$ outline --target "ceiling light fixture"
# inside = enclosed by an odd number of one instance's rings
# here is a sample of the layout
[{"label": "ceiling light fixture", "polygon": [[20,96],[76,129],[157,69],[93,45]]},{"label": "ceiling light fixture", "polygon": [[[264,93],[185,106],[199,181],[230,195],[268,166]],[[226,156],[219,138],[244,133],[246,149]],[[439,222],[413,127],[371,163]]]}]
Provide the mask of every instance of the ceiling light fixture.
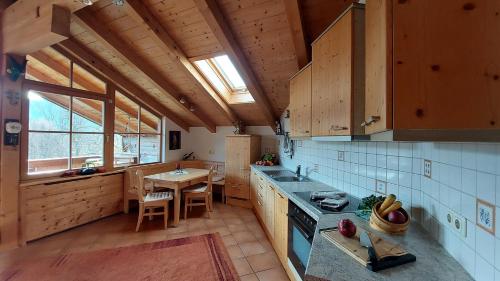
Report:
[{"label": "ceiling light fixture", "polygon": [[93,4],[92,0],[80,0],[81,3],[88,6]]},{"label": "ceiling light fixture", "polygon": [[113,3],[114,4],[118,6],[123,6],[125,4],[125,0],[114,0],[112,1]]},{"label": "ceiling light fixture", "polygon": [[189,108],[190,111],[193,112],[195,111],[195,108],[192,104]]}]

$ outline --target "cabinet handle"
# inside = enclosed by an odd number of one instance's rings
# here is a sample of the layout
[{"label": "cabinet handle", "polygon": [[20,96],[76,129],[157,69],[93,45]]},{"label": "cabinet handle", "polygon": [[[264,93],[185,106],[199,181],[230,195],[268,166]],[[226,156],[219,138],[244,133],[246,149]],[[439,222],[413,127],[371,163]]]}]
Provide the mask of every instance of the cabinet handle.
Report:
[{"label": "cabinet handle", "polygon": [[304,131],[304,133],[311,133],[309,132],[311,131],[308,130]]},{"label": "cabinet handle", "polygon": [[279,192],[278,195],[281,199],[284,199],[284,195],[283,197]]},{"label": "cabinet handle", "polygon": [[349,127],[342,126],[332,125],[331,128],[331,130],[336,131],[347,130],[348,128]]},{"label": "cabinet handle", "polygon": [[379,121],[382,118],[379,116],[370,116],[368,119],[361,123],[361,126],[364,127],[368,126],[374,123]]}]

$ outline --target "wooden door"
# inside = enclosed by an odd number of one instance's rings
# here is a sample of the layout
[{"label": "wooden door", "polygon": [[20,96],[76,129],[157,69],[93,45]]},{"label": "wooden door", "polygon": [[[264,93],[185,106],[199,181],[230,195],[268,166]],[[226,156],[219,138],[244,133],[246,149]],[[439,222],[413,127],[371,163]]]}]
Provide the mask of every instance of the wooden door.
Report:
[{"label": "wooden door", "polygon": [[312,88],[311,81],[312,69],[311,64],[309,64],[293,77],[290,81],[290,135],[293,137],[307,137],[311,136],[311,94]]},{"label": "wooden door", "polygon": [[287,263],[287,258],[288,220],[288,199],[283,195],[279,192],[275,192],[275,196],[275,245],[276,251],[280,260],[286,269]]},{"label": "wooden door", "polygon": [[370,134],[386,131],[392,129],[393,124],[392,115],[392,25],[392,8],[390,0],[369,0],[366,5],[366,48],[365,61],[366,74],[365,93],[365,133]]},{"label": "wooden door", "polygon": [[312,136],[350,135],[351,131],[352,65],[353,61],[352,50],[352,11],[349,11],[343,16],[313,44],[312,53]]},{"label": "wooden door", "polygon": [[234,136],[226,137],[226,163],[225,168],[226,196],[235,197],[243,199],[249,199],[249,195],[250,173],[249,169],[250,159],[250,136]]},{"label": "wooden door", "polygon": [[271,237],[274,238],[275,224],[275,189],[273,185],[269,183],[266,187],[266,191],[265,206],[264,205],[265,213],[265,224],[268,231]]},{"label": "wooden door", "polygon": [[446,1],[420,0],[418,1],[392,1],[394,22],[394,129],[500,129],[500,36],[500,26],[499,22],[500,0],[468,1]]}]

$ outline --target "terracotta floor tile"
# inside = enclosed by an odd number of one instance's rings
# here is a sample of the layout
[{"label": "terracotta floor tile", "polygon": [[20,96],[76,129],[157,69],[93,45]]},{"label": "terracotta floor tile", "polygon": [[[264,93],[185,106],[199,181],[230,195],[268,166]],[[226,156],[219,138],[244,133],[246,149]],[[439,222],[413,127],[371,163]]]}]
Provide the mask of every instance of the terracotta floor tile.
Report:
[{"label": "terracotta floor tile", "polygon": [[264,253],[267,251],[265,249],[259,242],[255,241],[253,242],[247,242],[238,244],[246,257],[259,254]]},{"label": "terracotta floor tile", "polygon": [[280,262],[278,258],[275,254],[274,252],[266,252],[266,253],[255,255],[249,256],[248,255],[247,260],[252,268],[253,271],[256,272],[262,271],[274,268],[274,267],[278,267],[280,266]]},{"label": "terracotta floor tile", "polygon": [[237,245],[231,245],[233,246],[226,247],[230,256],[232,259],[236,259],[244,257],[244,255],[239,246]]},{"label": "terracotta floor tile", "polygon": [[241,276],[253,273],[253,272],[250,266],[245,258],[240,258],[238,259],[233,259],[233,263],[237,272],[238,272],[238,275]]},{"label": "terracotta floor tile", "polygon": [[241,243],[257,241],[256,237],[251,233],[247,231],[244,231],[240,232],[236,232],[232,233],[233,236],[237,243]]},{"label": "terracotta floor tile", "polygon": [[242,281],[259,281],[256,275],[254,274],[248,274],[250,275],[241,276],[240,279]]},{"label": "terracotta floor tile", "polygon": [[265,239],[259,239],[259,242],[263,248],[264,248],[265,252],[274,252],[274,248],[273,247],[267,238]]},{"label": "terracotta floor tile", "polygon": [[257,277],[258,277],[259,281],[289,281],[289,279],[285,272],[282,268],[281,266],[275,268],[259,272],[256,273]]},{"label": "terracotta floor tile", "polygon": [[237,232],[248,231],[248,228],[243,224],[232,224],[227,226],[230,232],[234,233]]},{"label": "terracotta floor tile", "polygon": [[233,236],[231,235],[227,235],[222,237],[223,241],[226,246],[226,247],[234,245],[238,244],[237,243]]}]

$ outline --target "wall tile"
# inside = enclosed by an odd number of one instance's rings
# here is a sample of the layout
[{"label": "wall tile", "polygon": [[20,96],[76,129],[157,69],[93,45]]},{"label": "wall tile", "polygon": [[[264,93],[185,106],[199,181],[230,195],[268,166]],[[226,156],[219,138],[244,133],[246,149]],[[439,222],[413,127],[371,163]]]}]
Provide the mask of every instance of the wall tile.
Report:
[{"label": "wall tile", "polygon": [[399,145],[399,156],[410,157],[412,157],[412,143],[404,142],[400,142]]},{"label": "wall tile", "polygon": [[397,156],[387,156],[387,169],[396,170],[398,170],[399,165],[398,158]]},{"label": "wall tile", "polygon": [[475,277],[476,281],[489,281],[494,280],[494,269],[493,265],[490,264],[480,256],[476,253],[476,260]]},{"label": "wall tile", "polygon": [[477,172],[473,170],[462,168],[461,171],[462,187],[462,191],[466,193],[471,195],[476,196],[477,192],[476,190],[477,182]]},{"label": "wall tile", "polygon": [[477,147],[477,152],[476,156],[477,164],[477,170],[479,171],[486,172],[494,174],[496,173],[496,146],[493,144],[478,144]]},{"label": "wall tile", "polygon": [[496,197],[495,190],[495,175],[479,172],[477,174],[477,197],[490,203],[495,204]]},{"label": "wall tile", "polygon": [[404,157],[399,157],[399,170],[406,172],[412,172],[412,158]]}]

